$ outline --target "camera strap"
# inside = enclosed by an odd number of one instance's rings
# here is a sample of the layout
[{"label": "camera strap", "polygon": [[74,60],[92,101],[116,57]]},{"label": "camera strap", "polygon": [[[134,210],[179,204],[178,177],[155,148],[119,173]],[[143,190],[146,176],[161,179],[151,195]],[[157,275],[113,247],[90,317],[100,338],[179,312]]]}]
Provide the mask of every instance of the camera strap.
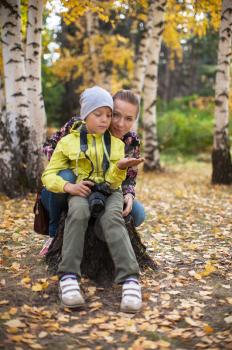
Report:
[{"label": "camera strap", "polygon": [[[110,163],[111,142],[111,135],[110,133],[107,129],[106,132],[102,135],[102,140],[104,152],[102,164],[103,173],[105,178],[105,174],[109,167]],[[80,150],[84,153],[86,158],[90,161],[91,165],[91,170],[89,176],[89,178],[92,174],[94,170],[94,166],[92,161],[86,153],[88,149],[87,134],[88,134],[87,129],[85,125],[82,125],[80,129]]]}]

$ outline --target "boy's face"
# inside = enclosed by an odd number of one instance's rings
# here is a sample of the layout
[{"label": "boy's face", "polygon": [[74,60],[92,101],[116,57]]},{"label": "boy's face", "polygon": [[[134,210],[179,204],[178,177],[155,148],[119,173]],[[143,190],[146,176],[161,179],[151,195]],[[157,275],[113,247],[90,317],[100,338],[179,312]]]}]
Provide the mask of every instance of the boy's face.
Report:
[{"label": "boy's face", "polygon": [[86,126],[89,133],[94,134],[102,134],[109,128],[111,121],[112,116],[112,112],[110,108],[108,107],[101,107],[96,109],[87,116],[86,121]]}]

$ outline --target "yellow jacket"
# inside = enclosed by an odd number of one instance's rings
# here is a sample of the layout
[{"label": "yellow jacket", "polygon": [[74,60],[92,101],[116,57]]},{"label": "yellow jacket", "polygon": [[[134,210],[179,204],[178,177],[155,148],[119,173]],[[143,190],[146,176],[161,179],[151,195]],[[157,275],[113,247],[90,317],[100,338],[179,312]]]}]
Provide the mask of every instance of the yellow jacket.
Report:
[{"label": "yellow jacket", "polygon": [[126,169],[122,170],[117,167],[117,162],[125,156],[124,147],[125,149],[125,144],[119,139],[111,135],[110,165],[104,177],[102,167],[102,163],[104,154],[103,141],[103,135],[97,134],[87,134],[88,149],[85,154],[90,158],[93,164],[94,170],[90,177],[89,176],[91,169],[91,162],[86,158],[84,153],[80,149],[80,132],[76,128],[78,124],[75,123],[69,135],[62,138],[58,143],[47,167],[42,175],[42,181],[47,190],[57,193],[64,192],[64,185],[68,182],[57,175],[61,170],[70,169],[77,175],[76,183],[88,178],[88,179],[98,183],[106,181],[110,184],[111,189],[118,189],[126,176]]}]

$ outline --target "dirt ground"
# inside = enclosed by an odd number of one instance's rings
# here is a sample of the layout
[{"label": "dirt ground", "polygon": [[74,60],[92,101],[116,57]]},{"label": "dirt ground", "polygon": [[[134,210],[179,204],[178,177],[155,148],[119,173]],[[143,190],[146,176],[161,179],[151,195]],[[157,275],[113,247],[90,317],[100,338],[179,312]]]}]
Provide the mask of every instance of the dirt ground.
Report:
[{"label": "dirt ground", "polygon": [[33,232],[33,194],[23,199],[11,200],[0,196],[0,240],[1,244],[0,273],[0,348],[9,350],[38,349],[71,349],[115,349],[119,350],[170,349],[180,350],[211,349],[232,349],[232,276],[231,263],[232,251],[231,247],[232,221],[232,188],[228,186],[211,186],[210,181],[210,164],[192,162],[184,164],[166,167],[166,171],[159,174],[140,174],[137,186],[137,196],[144,204],[147,214],[147,221],[138,229],[150,254],[160,267],[156,272],[146,271],[141,274],[144,301],[142,311],[135,315],[124,314],[119,311],[121,292],[120,286],[113,285],[106,288],[97,285],[86,279],[82,280],[87,306],[78,310],[61,309],[57,291],[57,277],[48,275],[45,262],[38,256],[44,237]]}]

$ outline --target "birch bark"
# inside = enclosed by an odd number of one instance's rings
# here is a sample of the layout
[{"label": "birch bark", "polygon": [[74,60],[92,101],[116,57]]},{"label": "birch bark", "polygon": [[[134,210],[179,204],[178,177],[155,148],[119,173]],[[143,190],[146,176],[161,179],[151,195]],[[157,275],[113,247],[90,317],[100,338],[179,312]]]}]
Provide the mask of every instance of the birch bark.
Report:
[{"label": "birch bark", "polygon": [[1,4],[0,15],[2,46],[4,77],[4,90],[6,102],[6,118],[5,122],[6,128],[6,145],[8,161],[8,172],[2,171],[1,176],[1,182],[5,187],[5,191],[9,196],[14,196],[18,193],[23,193],[27,183],[27,178],[26,171],[29,137],[29,125],[28,104],[26,84],[26,78],[24,60],[24,53],[22,44],[21,29],[20,0],[9,0]]},{"label": "birch bark", "polygon": [[232,23],[232,4],[231,0],[223,0],[222,7],[221,24],[219,32],[218,59],[218,65],[216,74],[215,93],[215,126],[212,159],[213,172],[212,173],[212,182],[219,184],[227,184],[232,183],[232,169],[229,138],[228,132],[229,116],[229,98],[230,76],[231,47]]},{"label": "birch bark", "polygon": [[0,177],[3,181],[0,181],[0,192],[4,192],[5,188],[5,186],[9,183],[5,174],[9,174],[10,172],[10,167],[9,169],[10,164],[11,154],[10,147],[10,143],[7,135],[8,135],[6,127],[6,113],[5,98],[3,86],[3,81],[1,77],[0,78]]},{"label": "birch bark", "polygon": [[156,0],[155,4],[153,16],[152,30],[152,34],[150,42],[148,51],[146,72],[145,76],[144,85],[144,118],[143,122],[144,128],[144,171],[160,170],[160,157],[158,145],[157,131],[156,118],[156,105],[158,81],[158,71],[159,57],[164,26],[164,17],[166,4],[167,0]]},{"label": "birch bark", "polygon": [[42,46],[41,41],[43,6],[43,1],[37,0],[29,0],[28,7],[27,32],[26,47],[26,63],[27,85],[28,100],[29,104],[30,128],[30,147],[27,171],[31,189],[37,185],[43,168],[43,160],[41,150],[43,142],[44,144],[46,129],[46,117],[43,97],[42,94],[41,71],[41,58]]},{"label": "birch bark", "polygon": [[148,12],[148,17],[147,21],[144,25],[144,30],[142,34],[140,43],[138,51],[138,53],[135,58],[134,78],[132,86],[133,89],[138,96],[141,96],[143,88],[145,75],[146,71],[148,55],[148,49],[151,41],[152,29],[153,22],[155,13],[155,0],[151,0],[151,1]]}]

